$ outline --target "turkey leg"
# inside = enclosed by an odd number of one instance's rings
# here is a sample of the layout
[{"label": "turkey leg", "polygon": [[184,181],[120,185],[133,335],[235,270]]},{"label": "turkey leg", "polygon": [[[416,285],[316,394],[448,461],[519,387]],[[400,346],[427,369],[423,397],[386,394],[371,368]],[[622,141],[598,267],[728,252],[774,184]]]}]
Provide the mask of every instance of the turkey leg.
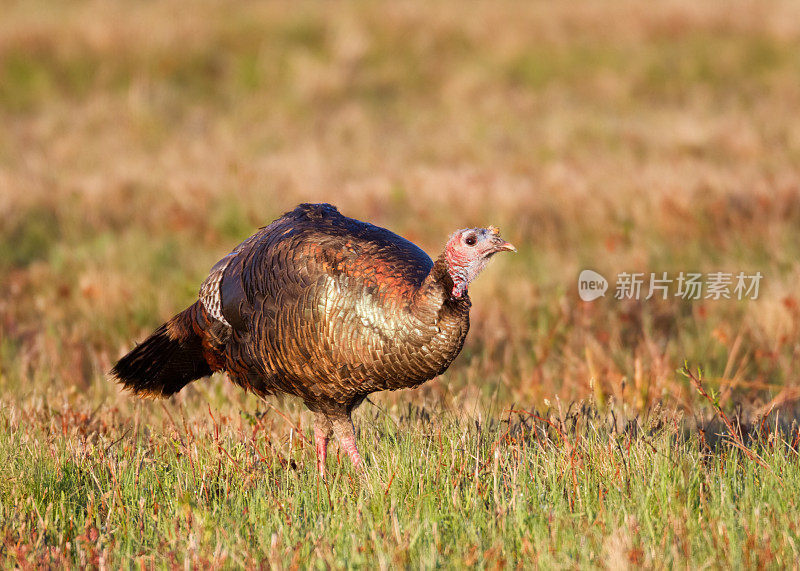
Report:
[{"label": "turkey leg", "polygon": [[363,470],[363,461],[357,448],[353,424],[349,414],[345,417],[340,417],[332,419],[333,431],[337,438],[341,448],[345,450],[355,467],[359,470]]},{"label": "turkey leg", "polygon": [[318,470],[321,477],[325,478],[326,466],[327,448],[332,429],[331,420],[324,414],[319,412],[315,414],[314,435]]}]

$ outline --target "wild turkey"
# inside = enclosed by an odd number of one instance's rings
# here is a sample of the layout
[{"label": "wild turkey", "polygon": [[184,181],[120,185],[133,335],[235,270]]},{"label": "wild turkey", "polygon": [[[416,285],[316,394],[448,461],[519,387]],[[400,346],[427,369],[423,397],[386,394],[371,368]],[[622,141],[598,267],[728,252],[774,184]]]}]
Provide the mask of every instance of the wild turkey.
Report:
[{"label": "wild turkey", "polygon": [[111,374],[134,394],[165,397],[174,394],[191,381],[224,370],[233,382],[262,396],[281,392],[299,396],[315,414],[315,437],[318,467],[324,476],[328,439],[333,432],[356,467],[362,468],[350,413],[372,392],[416,386],[444,372],[460,351],[469,327],[470,300],[466,289],[497,251],[515,250],[494,227],[457,230],[450,237],[443,252],[435,262],[414,244],[385,229],[344,216],[330,204],[302,204],[249,237],[215,265],[200,288],[199,300],[158,328],[152,335],[117,362]]}]

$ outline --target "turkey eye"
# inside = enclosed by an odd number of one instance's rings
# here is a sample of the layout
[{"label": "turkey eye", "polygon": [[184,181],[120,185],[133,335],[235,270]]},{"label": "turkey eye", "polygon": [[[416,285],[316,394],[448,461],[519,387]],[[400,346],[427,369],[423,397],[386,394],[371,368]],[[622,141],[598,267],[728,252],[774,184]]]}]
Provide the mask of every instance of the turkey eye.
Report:
[{"label": "turkey eye", "polygon": [[476,243],[476,237],[473,235],[469,235],[465,240],[465,244],[469,246],[474,246]]}]

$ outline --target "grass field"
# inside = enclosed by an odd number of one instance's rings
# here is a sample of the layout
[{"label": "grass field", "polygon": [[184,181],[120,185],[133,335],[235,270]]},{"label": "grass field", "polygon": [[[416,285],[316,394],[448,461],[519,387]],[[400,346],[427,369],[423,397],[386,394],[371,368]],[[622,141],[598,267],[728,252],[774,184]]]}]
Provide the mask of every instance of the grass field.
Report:
[{"label": "grass field", "polygon": [[[365,2],[347,3],[12,1],[0,2],[0,468],[0,567],[332,567],[795,567],[800,554],[798,433],[800,337],[800,5],[793,1],[667,2]],[[161,322],[193,301],[209,267],[252,231],[303,201],[330,201],[348,215],[390,228],[436,255],[454,228],[495,223],[520,252],[497,258],[472,287],[472,328],[463,353],[445,374],[413,391],[373,395],[354,418],[368,468],[362,480],[334,453],[326,483],[316,476],[309,413],[291,399],[264,402],[233,387],[222,376],[194,383],[171,401],[136,401],[107,380],[114,361]],[[576,276],[587,267],[611,278],[621,272],[762,272],[758,299],[668,299],[579,301]]]}]

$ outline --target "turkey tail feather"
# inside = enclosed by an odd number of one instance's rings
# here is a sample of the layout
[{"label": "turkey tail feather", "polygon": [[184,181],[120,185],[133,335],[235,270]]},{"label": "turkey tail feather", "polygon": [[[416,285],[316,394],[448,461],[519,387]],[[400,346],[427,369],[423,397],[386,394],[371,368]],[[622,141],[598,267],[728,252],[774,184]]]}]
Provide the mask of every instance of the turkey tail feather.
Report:
[{"label": "turkey tail feather", "polygon": [[123,385],[137,395],[159,397],[167,397],[179,391],[190,382],[199,378],[211,375],[213,371],[208,362],[197,322],[198,312],[203,310],[196,303],[162,325],[145,340],[118,361],[110,373]]}]

